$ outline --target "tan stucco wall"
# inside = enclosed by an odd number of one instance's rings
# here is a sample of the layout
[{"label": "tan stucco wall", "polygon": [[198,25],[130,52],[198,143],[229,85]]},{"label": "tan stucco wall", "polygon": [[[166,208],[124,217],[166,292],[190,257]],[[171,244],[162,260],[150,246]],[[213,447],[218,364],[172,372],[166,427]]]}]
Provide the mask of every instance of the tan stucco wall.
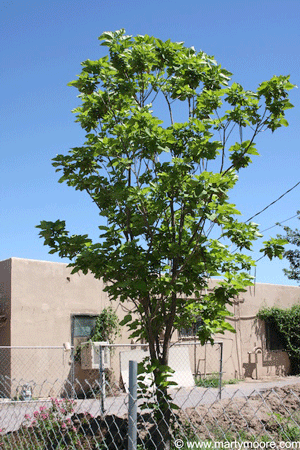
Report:
[{"label": "tan stucco wall", "polygon": [[[121,319],[126,313],[120,304],[110,302],[107,293],[103,292],[104,286],[103,282],[94,278],[92,274],[83,275],[82,273],[71,274],[71,270],[65,263],[58,263],[12,258],[12,271],[11,342],[11,346],[24,345],[57,346],[67,342],[71,342],[71,316],[80,314],[97,315],[107,306],[112,305],[117,311]],[[120,340],[126,339],[126,332]]]},{"label": "tan stucco wall", "polygon": [[103,291],[103,283],[90,275],[85,276],[78,273],[71,276],[71,270],[67,268],[65,264],[12,258],[12,316],[11,327],[12,333],[11,346],[24,345],[56,346],[71,341],[71,314],[98,314],[108,303],[107,295]]},{"label": "tan stucco wall", "polygon": [[[106,307],[112,304],[121,320],[127,313],[123,306],[116,302],[111,303],[107,295],[103,290],[104,286],[102,280],[96,280],[91,274],[85,275],[81,273],[71,274],[71,270],[63,263],[56,263],[15,258],[0,263],[0,281],[7,280],[8,304],[11,311],[11,319],[5,331],[10,331],[10,340],[4,339],[4,334],[0,335],[3,339],[0,345],[23,346],[61,346],[65,343],[71,343],[72,315],[97,315]],[[46,380],[51,384],[57,378],[62,380],[71,378],[70,352],[64,352],[60,349],[17,349],[13,348],[4,366],[10,368],[10,377],[17,380],[34,378],[36,382],[41,383]],[[80,364],[77,364],[75,376],[80,379],[88,376],[87,371],[80,371]],[[116,342],[129,342],[127,332],[125,328]],[[97,378],[97,371],[92,371],[91,379]]]},{"label": "tan stucco wall", "polygon": [[262,307],[266,307],[277,306],[281,308],[287,308],[300,303],[300,288],[295,286],[288,286],[265,284],[257,284],[248,289],[245,293],[241,294],[239,298],[235,300],[233,306],[230,308],[234,315],[233,317],[228,317],[228,322],[232,324],[236,331],[236,334],[228,333],[216,337],[216,339],[222,340],[224,344],[224,355],[223,355],[225,378],[243,378],[245,377],[260,378],[268,376],[280,376],[289,374],[289,360],[287,354],[282,351],[267,351],[266,346],[264,330],[264,324],[260,321],[256,320],[255,316]]}]

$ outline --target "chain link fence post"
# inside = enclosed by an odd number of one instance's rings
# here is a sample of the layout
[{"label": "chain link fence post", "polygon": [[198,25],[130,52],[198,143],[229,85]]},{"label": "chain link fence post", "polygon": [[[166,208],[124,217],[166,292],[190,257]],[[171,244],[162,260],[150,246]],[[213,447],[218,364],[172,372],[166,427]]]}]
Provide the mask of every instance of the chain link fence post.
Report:
[{"label": "chain link fence post", "polygon": [[222,379],[223,361],[223,342],[221,342],[219,343],[220,347],[220,359],[219,376],[219,398],[221,401],[222,389]]},{"label": "chain link fence post", "polygon": [[128,418],[128,450],[136,450],[137,446],[137,361],[129,360],[129,395]]},{"label": "chain link fence post", "polygon": [[75,363],[76,351],[74,347],[72,345],[70,352],[70,369],[71,387],[71,394],[72,398],[75,398],[76,394],[75,385]]},{"label": "chain link fence post", "polygon": [[105,392],[105,370],[103,366],[103,348],[101,345],[99,348],[99,376],[100,392],[101,410],[101,414],[104,414],[105,410],[104,408]]}]

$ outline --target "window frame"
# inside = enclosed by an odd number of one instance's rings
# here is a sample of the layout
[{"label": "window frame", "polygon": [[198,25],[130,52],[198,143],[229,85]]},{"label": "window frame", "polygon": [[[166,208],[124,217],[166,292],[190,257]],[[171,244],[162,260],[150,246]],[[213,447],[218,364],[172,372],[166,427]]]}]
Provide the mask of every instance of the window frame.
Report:
[{"label": "window frame", "polygon": [[71,315],[71,341],[73,346],[74,344],[74,340],[76,339],[80,339],[80,340],[84,338],[89,339],[92,331],[92,327],[90,330],[90,332],[87,336],[87,334],[75,335],[75,331],[76,325],[75,323],[76,319],[81,318],[85,318],[94,319],[94,326],[95,328],[95,323],[98,316],[98,314],[79,314],[75,313]]}]

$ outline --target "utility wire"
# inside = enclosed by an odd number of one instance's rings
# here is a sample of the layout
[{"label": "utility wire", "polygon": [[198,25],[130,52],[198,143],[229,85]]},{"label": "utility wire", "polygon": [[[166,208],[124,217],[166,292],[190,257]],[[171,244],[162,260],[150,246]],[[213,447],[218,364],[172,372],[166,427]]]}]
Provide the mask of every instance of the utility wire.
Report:
[{"label": "utility wire", "polygon": [[[280,222],[275,223],[274,225],[263,230],[259,230],[260,233],[262,233],[269,230],[286,222],[298,216],[299,216],[300,219],[299,213],[300,215],[300,210],[297,214],[284,220]],[[263,256],[257,260],[254,261],[256,262],[263,258],[265,255]],[[232,252],[234,253],[239,249],[237,248]]]},{"label": "utility wire", "polygon": [[262,233],[269,230],[286,222],[298,216],[300,214],[297,214],[293,216],[280,222],[275,223],[274,225],[261,231],[261,233]]},{"label": "utility wire", "polygon": [[[289,218],[284,220],[281,222],[279,222],[272,226],[261,231],[262,233],[273,228],[282,224],[283,223],[287,222],[287,221],[292,219],[300,215],[298,214],[295,215]],[[258,259],[254,261],[257,262],[259,261],[267,255],[263,255]]]},{"label": "utility wire", "polygon": [[[254,215],[248,219],[245,223],[249,222],[251,220],[266,210],[290,192],[300,184],[300,181],[293,186],[293,187],[288,190],[283,194],[275,200],[272,202],[259,212]],[[298,212],[297,214],[291,217],[266,229],[262,230],[262,232],[264,232],[273,228],[289,220],[298,216],[299,214]],[[254,288],[255,290],[256,280],[256,274],[257,266],[255,266],[254,277]],[[254,262],[256,263],[265,257],[267,255],[263,255]]]},{"label": "utility wire", "polygon": [[300,184],[300,181],[293,186],[293,187],[288,190],[283,194],[275,200],[268,205],[263,209],[248,219],[245,223],[249,222],[251,220],[255,217],[259,215],[282,198],[294,189]]}]

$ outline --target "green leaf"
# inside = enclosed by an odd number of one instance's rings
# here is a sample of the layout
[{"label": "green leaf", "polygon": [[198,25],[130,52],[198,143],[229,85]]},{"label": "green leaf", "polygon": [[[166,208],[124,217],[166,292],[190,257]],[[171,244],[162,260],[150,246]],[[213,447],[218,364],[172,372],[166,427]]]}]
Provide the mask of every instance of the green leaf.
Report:
[{"label": "green leaf", "polygon": [[280,121],[280,124],[286,127],[289,125],[287,120],[284,118],[283,117]]},{"label": "green leaf", "polygon": [[129,314],[127,315],[120,321],[120,325],[123,326],[124,326],[130,322],[132,321],[132,316],[133,315]]}]

